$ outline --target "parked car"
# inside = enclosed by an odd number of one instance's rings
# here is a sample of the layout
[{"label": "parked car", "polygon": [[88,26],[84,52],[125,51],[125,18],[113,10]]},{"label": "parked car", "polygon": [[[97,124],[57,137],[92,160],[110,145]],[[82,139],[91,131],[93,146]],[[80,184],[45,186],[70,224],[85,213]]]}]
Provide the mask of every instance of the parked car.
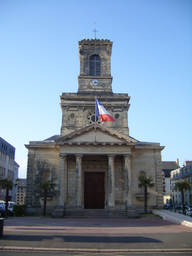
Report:
[{"label": "parked car", "polygon": [[170,209],[171,205],[170,207],[170,204],[164,204],[164,209]]},{"label": "parked car", "polygon": [[13,207],[15,204],[16,203],[12,201],[8,201],[8,207],[9,209],[13,209]]},{"label": "parked car", "polygon": [[5,217],[5,210],[3,206],[1,204],[0,206],[0,217]]},{"label": "parked car", "polygon": [[0,206],[4,205],[5,203],[5,201],[4,200],[0,200]]},{"label": "parked car", "polygon": [[13,210],[9,208],[7,209],[8,211],[8,216],[13,216]]},{"label": "parked car", "polygon": [[[181,209],[179,209],[179,213],[183,213],[183,206],[181,204]],[[188,206],[184,206],[185,210],[185,212],[190,208]]]},{"label": "parked car", "polygon": [[192,218],[192,209],[186,211],[186,215],[191,216]]},{"label": "parked car", "polygon": [[175,205],[173,209],[176,210],[182,210],[182,206],[181,205],[177,205],[176,207]]},{"label": "parked car", "polygon": [[[7,210],[8,216],[13,216],[13,210],[9,208]],[[3,216],[5,216],[5,205],[0,205],[1,208],[4,212]],[[1,217],[1,216],[0,215],[0,217]]]}]

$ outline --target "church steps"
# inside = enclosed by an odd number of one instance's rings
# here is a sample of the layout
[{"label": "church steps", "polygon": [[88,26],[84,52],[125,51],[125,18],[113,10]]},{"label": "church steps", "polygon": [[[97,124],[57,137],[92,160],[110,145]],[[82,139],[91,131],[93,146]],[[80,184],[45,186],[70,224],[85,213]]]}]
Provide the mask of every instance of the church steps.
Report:
[{"label": "church steps", "polygon": [[87,209],[85,210],[66,210],[64,216],[64,218],[87,218],[92,219],[96,218],[97,219],[101,218],[106,219],[124,219],[128,218],[125,210],[111,210],[93,209]]}]

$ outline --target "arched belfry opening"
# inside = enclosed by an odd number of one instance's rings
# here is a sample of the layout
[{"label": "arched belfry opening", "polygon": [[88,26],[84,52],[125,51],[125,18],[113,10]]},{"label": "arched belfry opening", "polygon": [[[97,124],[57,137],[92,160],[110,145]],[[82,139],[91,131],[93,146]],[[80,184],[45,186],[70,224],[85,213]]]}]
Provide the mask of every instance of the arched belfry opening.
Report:
[{"label": "arched belfry opening", "polygon": [[91,56],[90,59],[90,70],[89,75],[92,76],[101,76],[101,61],[99,55],[95,54]]}]

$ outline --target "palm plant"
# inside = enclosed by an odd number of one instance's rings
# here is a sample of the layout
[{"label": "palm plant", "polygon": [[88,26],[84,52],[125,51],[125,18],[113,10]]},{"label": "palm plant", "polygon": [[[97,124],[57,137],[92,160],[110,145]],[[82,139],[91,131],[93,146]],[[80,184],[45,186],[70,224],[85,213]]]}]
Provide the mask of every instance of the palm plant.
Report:
[{"label": "palm plant", "polygon": [[179,190],[181,192],[181,196],[183,209],[183,215],[185,212],[184,197],[184,190],[190,189],[191,188],[191,184],[186,180],[182,181],[180,181],[175,183],[175,188]]},{"label": "palm plant", "polygon": [[53,188],[54,190],[54,185],[50,180],[45,182],[41,182],[39,183],[39,187],[42,191],[43,189],[44,195],[44,207],[43,214],[45,217],[46,210],[47,196],[48,192],[50,192]]},{"label": "palm plant", "polygon": [[150,188],[154,187],[154,183],[151,182],[153,181],[152,177],[147,178],[143,176],[140,176],[139,179],[140,182],[139,185],[140,188],[144,187],[144,205],[145,213],[147,213],[147,188],[150,187]]},{"label": "palm plant", "polygon": [[11,190],[13,186],[13,184],[12,180],[8,177],[4,178],[1,178],[0,181],[0,187],[1,185],[2,189],[6,189],[6,197],[5,212],[5,216],[7,219],[8,213],[8,209],[7,211],[8,207],[8,202],[9,190]]}]

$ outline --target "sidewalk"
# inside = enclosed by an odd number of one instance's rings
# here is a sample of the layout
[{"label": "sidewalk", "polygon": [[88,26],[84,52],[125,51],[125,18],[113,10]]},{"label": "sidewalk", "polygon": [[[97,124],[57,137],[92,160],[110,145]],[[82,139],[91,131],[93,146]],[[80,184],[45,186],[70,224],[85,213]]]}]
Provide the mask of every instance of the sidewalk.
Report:
[{"label": "sidewalk", "polygon": [[153,214],[161,216],[164,220],[170,221],[178,224],[183,225],[190,227],[192,227],[192,217],[186,216],[182,214],[176,213],[172,211],[168,210],[152,210]]},{"label": "sidewalk", "polygon": [[[143,252],[147,253],[152,252],[176,252],[180,253],[185,252],[192,252],[192,227],[181,225],[163,219],[157,220],[129,219],[57,219],[42,217],[12,217],[4,220],[4,226],[3,235],[0,239],[0,251],[16,250],[21,251],[43,251],[82,252],[111,253],[118,252]],[[164,210],[159,210],[156,214],[160,215],[164,218],[168,216],[172,220],[174,218],[178,219],[184,216]]]}]

